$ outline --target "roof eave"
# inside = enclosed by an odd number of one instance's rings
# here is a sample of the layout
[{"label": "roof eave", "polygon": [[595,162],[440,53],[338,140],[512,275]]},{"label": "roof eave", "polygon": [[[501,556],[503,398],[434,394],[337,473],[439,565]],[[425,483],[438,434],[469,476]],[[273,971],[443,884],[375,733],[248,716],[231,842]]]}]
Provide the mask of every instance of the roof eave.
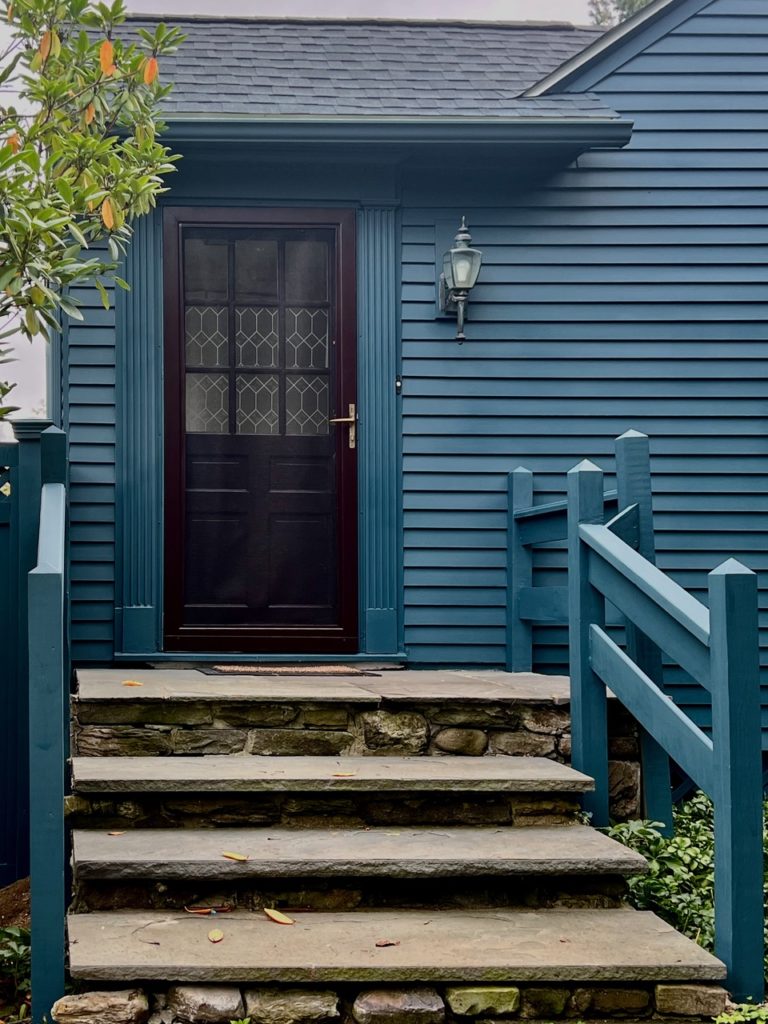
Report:
[{"label": "roof eave", "polygon": [[419,146],[442,145],[464,142],[479,145],[523,145],[576,147],[583,151],[590,148],[622,148],[631,138],[633,121],[620,117],[554,118],[428,118],[424,117],[402,118],[339,117],[333,118],[278,118],[272,117],[242,118],[219,115],[215,118],[167,114],[163,139],[169,142],[256,142],[292,144],[323,143],[350,143],[381,144],[406,143]]}]

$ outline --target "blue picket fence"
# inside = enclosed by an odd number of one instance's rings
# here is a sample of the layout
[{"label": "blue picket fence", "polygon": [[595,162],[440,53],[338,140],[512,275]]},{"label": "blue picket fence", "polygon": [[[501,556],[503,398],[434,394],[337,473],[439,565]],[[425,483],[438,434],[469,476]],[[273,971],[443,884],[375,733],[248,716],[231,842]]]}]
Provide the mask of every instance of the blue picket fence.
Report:
[{"label": "blue picket fence", "polygon": [[[715,819],[715,951],[728,967],[728,985],[735,998],[762,999],[764,988],[764,938],[761,737],[756,574],[732,559],[709,573],[709,609],[656,567],[654,558],[648,438],[633,431],[617,439],[617,491],[605,493],[602,470],[586,461],[568,472],[568,499],[555,505],[534,505],[533,476],[521,468],[510,476],[508,609],[509,668],[530,668],[530,623],[536,621],[569,622],[573,765],[595,779],[595,791],[585,801],[596,825],[608,824],[608,760],[607,689],[633,714],[641,729],[645,814],[670,825],[669,756],[713,799]],[[662,651],[709,692],[712,705],[712,734],[702,731],[663,691]],[[568,586],[559,590],[533,587],[531,547],[564,538],[568,543]],[[608,633],[608,609],[625,628],[623,649]]]}]

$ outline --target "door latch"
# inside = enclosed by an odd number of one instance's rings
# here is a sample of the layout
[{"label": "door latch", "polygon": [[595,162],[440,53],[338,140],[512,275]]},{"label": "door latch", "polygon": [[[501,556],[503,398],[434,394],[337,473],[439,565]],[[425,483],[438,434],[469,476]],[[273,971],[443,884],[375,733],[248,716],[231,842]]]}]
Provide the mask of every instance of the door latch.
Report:
[{"label": "door latch", "polygon": [[330,424],[346,424],[349,426],[348,439],[348,445],[349,449],[356,449],[356,421],[357,423],[356,406],[353,402],[348,405],[349,415],[346,417],[340,417],[328,419]]}]

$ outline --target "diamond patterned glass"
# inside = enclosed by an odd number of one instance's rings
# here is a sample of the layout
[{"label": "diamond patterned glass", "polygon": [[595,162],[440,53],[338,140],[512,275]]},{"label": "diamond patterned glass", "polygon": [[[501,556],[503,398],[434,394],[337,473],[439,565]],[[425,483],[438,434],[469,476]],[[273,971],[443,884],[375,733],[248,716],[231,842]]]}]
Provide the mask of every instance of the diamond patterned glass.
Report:
[{"label": "diamond patterned glass", "polygon": [[220,306],[189,306],[185,311],[185,334],[187,366],[223,367],[228,364],[227,308]]},{"label": "diamond patterned glass", "polygon": [[278,332],[278,312],[277,308],[261,307],[242,307],[236,309],[236,336],[237,362],[239,366],[248,367],[270,368],[278,366],[279,337]]},{"label": "diamond patterned glass", "polygon": [[236,383],[237,397],[237,432],[241,434],[279,434],[279,381],[275,375],[238,375]]},{"label": "diamond patterned glass", "polygon": [[286,375],[285,407],[286,411],[286,435],[319,435],[328,433],[328,381],[326,376],[302,376]]},{"label": "diamond patterned glass", "polygon": [[229,409],[228,378],[226,374],[192,374],[188,373],[186,377],[186,431],[192,433],[227,433],[229,428]]},{"label": "diamond patterned glass", "polygon": [[286,339],[285,350],[286,368],[291,369],[326,369],[328,365],[328,311],[324,309],[311,309],[290,307],[285,310],[286,320]]}]

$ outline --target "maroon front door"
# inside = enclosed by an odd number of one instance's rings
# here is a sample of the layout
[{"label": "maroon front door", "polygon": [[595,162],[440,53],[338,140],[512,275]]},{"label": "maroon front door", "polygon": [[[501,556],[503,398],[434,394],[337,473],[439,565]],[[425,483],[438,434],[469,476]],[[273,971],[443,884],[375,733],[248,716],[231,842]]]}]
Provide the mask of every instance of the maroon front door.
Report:
[{"label": "maroon front door", "polygon": [[165,647],[169,650],[296,653],[353,652],[357,649],[356,424],[331,421],[356,417],[354,215],[350,211],[169,209],[165,216],[166,467],[165,524]]}]

